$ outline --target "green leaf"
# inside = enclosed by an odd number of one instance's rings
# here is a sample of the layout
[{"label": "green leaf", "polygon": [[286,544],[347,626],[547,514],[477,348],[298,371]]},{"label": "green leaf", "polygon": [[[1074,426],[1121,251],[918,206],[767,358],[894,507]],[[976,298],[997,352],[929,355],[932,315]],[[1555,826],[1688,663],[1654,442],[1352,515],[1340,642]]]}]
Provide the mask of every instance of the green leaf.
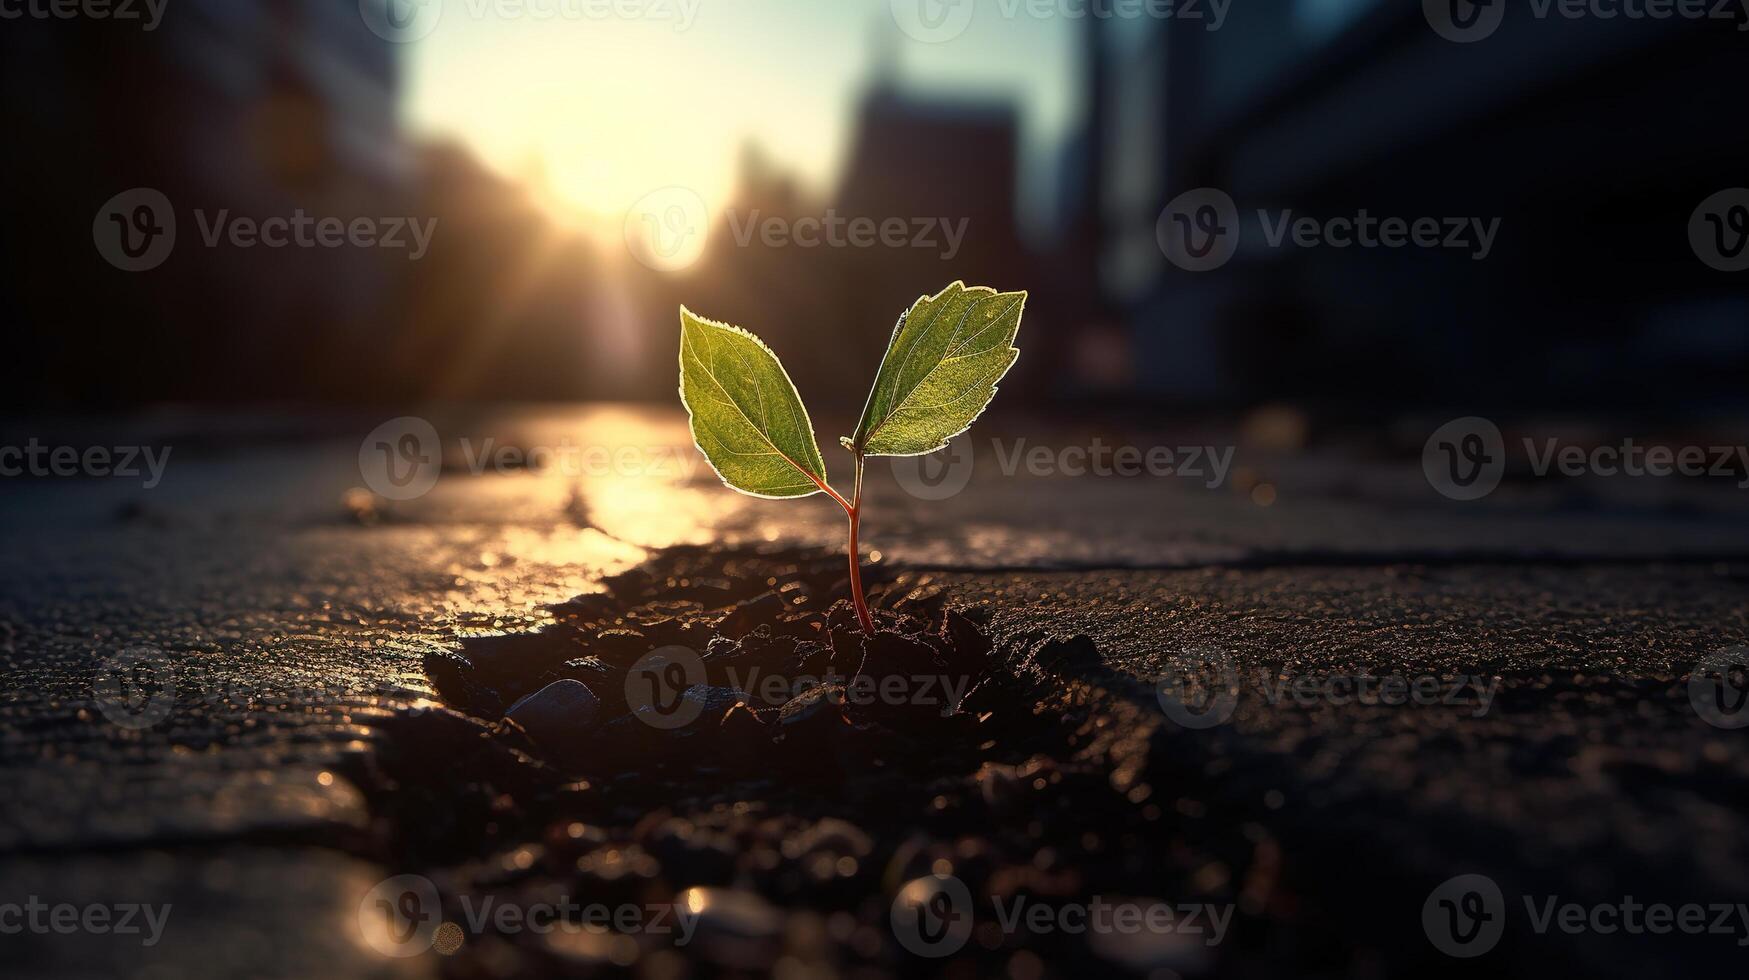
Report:
[{"label": "green leaf", "polygon": [[680,395],[689,412],[694,441],[726,486],[753,496],[776,499],[808,496],[823,491],[827,473],[806,409],[780,361],[756,336],[740,328],[700,318],[681,307]]},{"label": "green leaf", "polygon": [[994,398],[997,384],[1017,360],[1019,352],[1014,346],[1027,296],[1025,292],[998,293],[987,287],[967,287],[957,281],[933,297],[922,297],[898,321],[854,437],[841,440],[849,449],[869,455],[912,456],[938,451],[954,436],[966,431]]}]

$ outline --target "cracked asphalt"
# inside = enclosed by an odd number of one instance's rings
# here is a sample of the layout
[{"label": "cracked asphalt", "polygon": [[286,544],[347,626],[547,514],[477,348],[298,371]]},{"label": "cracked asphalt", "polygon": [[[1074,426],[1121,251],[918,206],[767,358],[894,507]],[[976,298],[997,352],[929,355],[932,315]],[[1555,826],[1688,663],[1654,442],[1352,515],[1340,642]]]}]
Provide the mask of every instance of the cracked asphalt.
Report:
[{"label": "cracked asphalt", "polygon": [[[936,483],[874,465],[864,535],[875,567],[989,612],[992,637],[1086,638],[1075,655],[1022,663],[1042,695],[1094,706],[1083,754],[1103,762],[1116,789],[1145,783],[1180,835],[1260,828],[1301,905],[1266,912],[1296,924],[1328,976],[1486,970],[1516,976],[1575,966],[1597,975],[1696,974],[1748,962],[1749,927],[1700,935],[1535,927],[1540,903],[1749,903],[1749,755],[1734,713],[1706,719],[1708,660],[1749,642],[1749,492],[1719,482],[1511,479],[1485,501],[1451,502],[1428,488],[1414,435],[1343,438],[1309,453],[1267,447],[1215,425],[1030,431],[1031,444],[1236,445],[1228,478],[1075,476],[1007,470],[1017,443],[972,435],[975,464]],[[161,938],[29,930],[0,937],[11,973],[42,976],[441,975],[443,956],[384,957],[359,929],[358,906],[387,868],[384,818],[348,776],[380,751],[387,722],[435,701],[421,660],[464,636],[541,627],[559,604],[673,544],[841,546],[842,518],[823,500],[766,502],[731,495],[690,454],[679,413],[603,406],[510,413],[432,413],[445,444],[443,473],[429,495],[399,502],[362,490],[359,445],[378,417],[213,418],[169,412],[119,421],[10,423],[8,438],[174,446],[161,486],[117,479],[0,480],[0,684],[0,902],[171,903]],[[1474,962],[1441,954],[1423,916],[1442,881],[1483,874],[1503,893],[1504,938]],[[628,456],[549,456],[549,466],[472,467],[486,438],[498,445],[627,449]],[[1254,976],[1275,960],[1217,951],[1188,972]]]}]

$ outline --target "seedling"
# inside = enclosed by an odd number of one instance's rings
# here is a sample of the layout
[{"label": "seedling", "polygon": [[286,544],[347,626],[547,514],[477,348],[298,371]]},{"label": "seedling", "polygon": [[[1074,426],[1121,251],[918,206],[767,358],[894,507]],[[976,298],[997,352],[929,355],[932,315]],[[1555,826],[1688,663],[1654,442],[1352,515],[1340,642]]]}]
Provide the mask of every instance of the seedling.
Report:
[{"label": "seedling", "polygon": [[680,395],[689,412],[695,443],[727,487],[748,495],[769,499],[801,498],[823,492],[839,504],[848,517],[850,595],[865,634],[875,632],[860,578],[859,541],[865,461],[868,456],[920,456],[943,449],[951,438],[965,432],[996,396],[997,385],[1019,356],[1015,343],[1027,293],[1006,293],[956,282],[932,297],[921,297],[898,320],[854,435],[839,439],[853,457],[853,489],[849,500],[831,487],[806,408],[778,358],[759,338],[744,329],[705,319],[681,308]]}]

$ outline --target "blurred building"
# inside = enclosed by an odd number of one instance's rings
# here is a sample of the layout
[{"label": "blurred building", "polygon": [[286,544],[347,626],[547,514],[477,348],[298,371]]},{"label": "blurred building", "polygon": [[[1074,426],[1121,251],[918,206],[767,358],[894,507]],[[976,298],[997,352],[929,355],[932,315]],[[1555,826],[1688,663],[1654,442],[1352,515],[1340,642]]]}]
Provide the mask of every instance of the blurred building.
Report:
[{"label": "blurred building", "polygon": [[[1137,17],[1061,19],[1084,43],[1080,128],[1058,150],[1047,235],[1024,241],[1017,218],[1023,117],[1017,104],[904,86],[886,57],[855,107],[846,164],[834,188],[809,191],[750,142],[729,214],[692,267],[668,274],[605,253],[554,222],[535,189],[491,172],[459,145],[411,143],[397,121],[399,48],[365,28],[354,0],[177,0],[153,33],[128,22],[8,20],[0,34],[0,121],[12,139],[0,162],[8,226],[0,300],[28,374],[8,391],[15,403],[88,405],[181,399],[672,398],[677,306],[746,325],[767,337],[799,380],[822,416],[855,416],[895,316],[919,295],[957,279],[1031,291],[1025,345],[1004,399],[1087,399],[1233,407],[1284,401],[1361,414],[1437,405],[1469,408],[1743,406],[1749,366],[1749,288],[1698,260],[1685,233],[1695,206],[1718,190],[1749,185],[1749,114],[1735,97],[1746,47],[1737,20],[1537,19],[1518,5],[1485,43],[1451,44],[1432,31],[1419,2],[1294,0],[1231,4],[1218,31],[1207,21]],[[1500,224],[1485,262],[1462,250],[1270,247],[1257,212],[1298,217],[1473,218]],[[396,217],[438,221],[428,257],[413,263],[404,249],[207,247],[199,218],[271,218],[297,213],[344,219]],[[94,245],[93,218],[115,193],[156,187],[174,204],[179,226],[175,254],[148,274],[114,269]],[[1205,186],[1230,193],[1243,220],[1238,255],[1215,271],[1190,273],[1168,264],[1155,227],[1168,201]],[[907,247],[764,246],[754,223],[828,218],[905,222]]]},{"label": "blurred building", "polygon": [[[390,44],[361,27],[356,4],[338,0],[178,0],[152,32],[128,21],[15,20],[0,33],[1,110],[13,145],[0,164],[8,188],[8,224],[29,234],[5,236],[9,314],[22,328],[36,374],[12,395],[27,402],[116,402],[197,396],[257,398],[355,389],[395,295],[398,257],[350,249],[209,247],[203,240],[219,219],[290,217],[297,211],[343,219],[411,214],[410,158],[396,126],[396,73]],[[178,224],[175,250],[161,268],[130,274],[109,266],[93,244],[93,217],[114,194],[138,187],[156,188],[170,200]]]},{"label": "blurred building", "polygon": [[[1097,115],[1099,256],[1103,283],[1129,310],[1142,389],[1170,400],[1228,403],[1289,398],[1339,405],[1647,406],[1742,404],[1749,360],[1749,288],[1697,261],[1686,234],[1690,214],[1710,194],[1749,183],[1749,114],[1737,98],[1746,48],[1735,21],[1535,18],[1516,4],[1485,43],[1455,44],[1434,34],[1419,4],[1365,0],[1235,4],[1219,32],[1188,21],[1110,21],[1095,50],[1109,84]],[[1302,216],[1497,217],[1502,221],[1494,251],[1485,261],[1445,249],[1270,248],[1258,233],[1257,209]],[[1154,230],[1163,207],[1179,193],[1202,187],[1224,188],[1237,204],[1244,233],[1236,258],[1215,272],[1188,273],[1166,264]]]},{"label": "blurred building", "polygon": [[[952,249],[920,246],[862,256],[850,285],[851,310],[884,311],[889,322],[920,295],[932,293],[956,280],[1003,290],[1037,289],[1037,261],[1024,244],[1016,221],[1020,128],[1015,106],[999,100],[924,98],[904,93],[890,77],[877,77],[858,109],[852,148],[839,192],[840,206],[846,213],[948,222],[962,229],[963,239]],[[860,363],[877,364],[889,339],[888,332],[872,330],[861,337]],[[1043,338],[1029,331],[1027,353],[1015,381],[1045,363]],[[1039,323],[1035,306],[1028,322]]]},{"label": "blurred building", "polygon": [[[417,143],[405,135],[398,117],[401,48],[367,29],[355,0],[178,0],[150,33],[128,22],[9,20],[0,36],[5,87],[0,106],[16,145],[0,161],[7,187],[8,225],[31,233],[4,237],[8,276],[2,300],[34,371],[9,394],[18,403],[92,405],[178,400],[389,401],[423,397],[460,399],[630,397],[646,394],[657,354],[623,329],[631,314],[580,237],[557,227],[523,187],[491,173],[459,146]],[[112,268],[94,243],[93,217],[117,193],[142,186],[163,192],[176,216],[176,245],[166,262],[148,272]],[[291,218],[301,213],[314,219],[369,220],[404,247],[244,247],[206,241],[221,220]],[[412,221],[431,229],[426,253],[414,262]]]},{"label": "blurred building", "polygon": [[[844,171],[835,189],[825,195],[804,194],[784,168],[750,145],[742,157],[731,212],[709,235],[707,252],[697,265],[678,277],[648,276],[640,294],[657,296],[649,314],[667,324],[681,301],[700,313],[752,328],[779,353],[816,415],[855,419],[898,316],[919,297],[959,280],[1006,289],[1036,288],[1038,261],[1024,246],[1016,222],[1019,121],[1014,107],[1006,102],[918,96],[904,91],[892,75],[880,73],[858,103]],[[902,222],[907,245],[857,247],[841,224],[838,244],[765,246],[760,241],[757,223],[776,218],[792,229],[798,220],[830,217],[839,221]],[[1037,370],[1050,364],[1044,339],[1031,335],[1020,370]]]}]

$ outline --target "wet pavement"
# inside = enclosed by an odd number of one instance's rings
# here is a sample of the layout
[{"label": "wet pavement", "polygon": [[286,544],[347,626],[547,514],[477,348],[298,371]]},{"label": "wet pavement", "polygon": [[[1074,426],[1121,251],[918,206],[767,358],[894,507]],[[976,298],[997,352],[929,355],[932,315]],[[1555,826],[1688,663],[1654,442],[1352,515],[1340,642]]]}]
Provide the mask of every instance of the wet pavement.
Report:
[{"label": "wet pavement", "polygon": [[[928,772],[944,786],[880,813],[833,788],[716,800],[710,773],[680,781],[684,797],[655,802],[598,774],[548,773],[539,753],[493,732],[512,770],[530,760],[529,787],[408,775],[409,732],[475,723],[434,684],[429,662],[471,637],[552,627],[561,605],[683,545],[720,545],[729,554],[841,548],[842,517],[827,500],[758,501],[724,491],[689,447],[681,414],[606,406],[491,415],[434,413],[444,465],[431,492],[402,501],[363,489],[359,443],[382,418],[213,418],[167,413],[117,424],[12,426],[44,443],[140,443],[173,447],[161,485],[119,478],[0,480],[0,664],[7,696],[0,710],[0,902],[172,904],[159,940],[35,931],[0,937],[26,975],[488,975],[789,969],[811,974],[913,972],[952,961],[908,960],[891,930],[869,930],[912,872],[946,867],[980,885],[1075,871],[1133,895],[1227,903],[1239,912],[1232,943],[1152,949],[1133,935],[1074,952],[1135,973],[1384,975],[1461,969],[1430,942],[1421,913],[1435,886],[1458,874],[1486,874],[1505,893],[1506,937],[1483,963],[1510,975],[1571,963],[1603,976],[1743,962],[1734,936],[1535,931],[1520,897],[1713,904],[1747,902],[1744,730],[1708,723],[1691,677],[1714,653],[1749,644],[1749,513],[1732,482],[1511,479],[1487,500],[1461,504],[1433,493],[1421,471],[1419,431],[1339,440],[1311,454],[1270,433],[1225,428],[1028,430],[1026,440],[972,435],[974,465],[939,473],[874,464],[864,538],[892,600],[976,611],[1008,679],[1070,731],[1053,735],[1024,725]],[[467,918],[453,897],[514,886],[526,907],[556,853],[608,893],[698,909],[713,939],[674,952],[576,931],[539,940],[488,928],[404,958],[358,915],[380,880],[414,871],[438,881],[448,922]],[[1166,477],[1066,475],[1061,454],[1032,466],[1027,449],[1090,445],[1236,446],[1227,469]],[[728,837],[730,855],[752,860],[765,833],[777,862],[675,880],[662,866],[663,820]],[[862,863],[856,896],[822,897],[785,879],[824,853]],[[983,943],[978,971],[1037,976],[1054,958],[1048,944]],[[978,859],[955,852],[965,827],[926,811],[962,791],[989,830]],[[943,838],[933,860],[896,852],[907,820]],[[661,894],[602,885],[651,860]],[[1098,799],[1085,825],[1044,823],[1039,814]],[[785,841],[811,834],[840,841],[788,854]],[[430,767],[489,766],[431,749]],[[1125,846],[1152,866],[1087,856]],[[1231,678],[1231,706],[1199,695]],[[477,834],[484,854],[459,854],[461,832]],[[423,811],[450,837],[413,833]]]}]

